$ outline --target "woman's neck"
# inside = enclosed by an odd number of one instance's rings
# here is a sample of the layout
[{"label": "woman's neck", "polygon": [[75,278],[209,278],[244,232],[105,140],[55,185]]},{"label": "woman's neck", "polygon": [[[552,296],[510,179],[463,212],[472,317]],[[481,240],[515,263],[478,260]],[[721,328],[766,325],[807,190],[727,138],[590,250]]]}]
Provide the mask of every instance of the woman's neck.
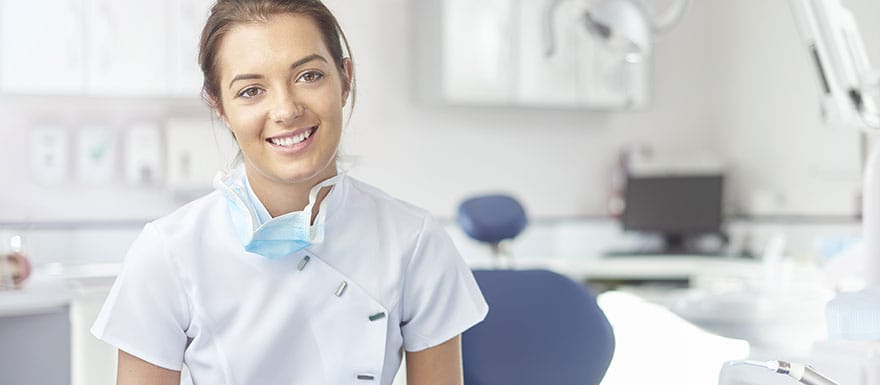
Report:
[{"label": "woman's neck", "polygon": [[[245,165],[248,181],[255,194],[272,218],[296,211],[303,211],[309,202],[309,194],[312,188],[319,183],[336,175],[336,169],[331,165],[323,172],[304,182],[290,183],[271,180],[250,167]],[[312,211],[311,220],[313,224],[317,216],[320,205],[331,189],[331,185],[320,189],[318,193]]]}]

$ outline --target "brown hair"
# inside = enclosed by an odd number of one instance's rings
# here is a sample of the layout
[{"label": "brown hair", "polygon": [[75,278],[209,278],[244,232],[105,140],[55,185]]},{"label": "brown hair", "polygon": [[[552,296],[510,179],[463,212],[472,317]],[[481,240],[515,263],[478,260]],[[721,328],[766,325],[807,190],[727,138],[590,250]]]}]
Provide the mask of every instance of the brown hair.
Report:
[{"label": "brown hair", "polygon": [[[219,109],[220,91],[217,70],[217,51],[224,35],[233,27],[240,24],[267,22],[271,16],[282,14],[291,14],[307,16],[313,19],[319,30],[336,66],[344,75],[344,54],[352,56],[348,41],[337,20],[328,8],[319,0],[218,0],[213,7],[202,32],[198,60],[204,76],[202,95],[206,102],[214,107]],[[348,86],[350,91],[352,108],[355,102],[355,81],[353,73]]]}]

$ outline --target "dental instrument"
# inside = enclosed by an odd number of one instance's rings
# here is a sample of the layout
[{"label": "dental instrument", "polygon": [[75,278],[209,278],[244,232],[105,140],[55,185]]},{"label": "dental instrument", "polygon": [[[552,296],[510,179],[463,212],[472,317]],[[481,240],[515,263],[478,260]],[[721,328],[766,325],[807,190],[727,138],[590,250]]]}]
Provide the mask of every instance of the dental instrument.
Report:
[{"label": "dental instrument", "polygon": [[785,361],[765,361],[741,360],[731,362],[731,365],[745,365],[765,368],[779,374],[786,375],[805,385],[839,385],[837,382],[821,374],[809,365]]}]

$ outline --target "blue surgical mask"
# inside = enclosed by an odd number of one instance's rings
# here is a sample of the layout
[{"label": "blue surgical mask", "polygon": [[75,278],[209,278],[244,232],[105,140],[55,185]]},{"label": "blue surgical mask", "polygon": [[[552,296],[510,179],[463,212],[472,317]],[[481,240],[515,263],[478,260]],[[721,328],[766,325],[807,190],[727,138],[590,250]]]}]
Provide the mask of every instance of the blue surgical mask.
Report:
[{"label": "blue surgical mask", "polygon": [[333,186],[342,178],[339,174],[312,187],[309,194],[309,202],[303,211],[298,211],[285,214],[262,223],[256,209],[261,203],[251,201],[251,195],[248,191],[249,188],[243,165],[226,172],[219,172],[214,180],[214,187],[223,193],[227,202],[228,212],[237,236],[246,251],[260,255],[270,259],[278,259],[292,254],[314,244],[323,242],[326,209],[320,209],[313,225],[311,223],[311,218],[318,192],[324,187]]}]

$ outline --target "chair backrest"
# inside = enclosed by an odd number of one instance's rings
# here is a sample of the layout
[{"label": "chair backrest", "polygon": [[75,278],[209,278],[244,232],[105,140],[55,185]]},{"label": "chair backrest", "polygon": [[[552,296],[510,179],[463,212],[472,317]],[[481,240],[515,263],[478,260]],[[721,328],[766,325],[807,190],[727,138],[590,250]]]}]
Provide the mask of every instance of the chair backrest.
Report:
[{"label": "chair backrest", "polygon": [[470,198],[462,202],[459,206],[457,219],[464,232],[474,239],[484,242],[494,244],[506,239],[513,239],[527,226],[527,216],[521,204],[515,198],[501,194],[495,194]]},{"label": "chair backrest", "polygon": [[615,343],[611,326],[588,288],[562,275],[545,270],[476,270],[474,275],[490,308],[486,319],[464,333],[462,337],[464,385],[597,385],[604,376],[612,357]]}]

